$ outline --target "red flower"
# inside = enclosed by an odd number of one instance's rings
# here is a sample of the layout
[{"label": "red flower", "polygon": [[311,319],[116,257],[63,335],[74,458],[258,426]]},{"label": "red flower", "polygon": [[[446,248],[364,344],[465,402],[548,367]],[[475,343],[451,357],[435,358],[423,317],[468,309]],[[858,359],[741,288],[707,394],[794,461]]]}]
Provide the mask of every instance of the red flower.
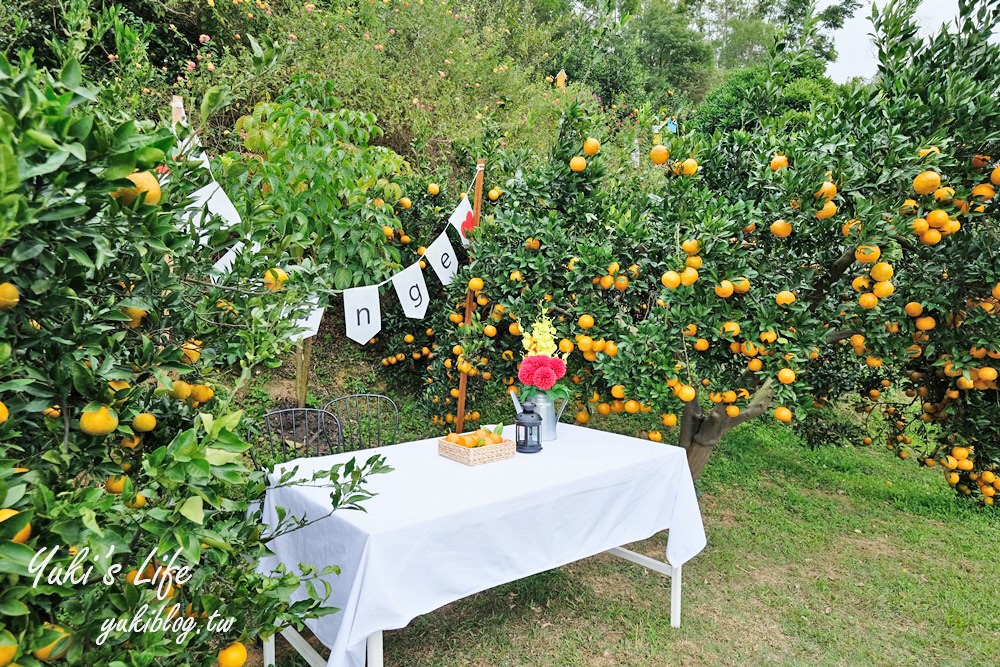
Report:
[{"label": "red flower", "polygon": [[546,365],[536,369],[532,379],[531,385],[543,390],[549,390],[554,386],[558,379],[554,370]]},{"label": "red flower", "polygon": [[543,390],[550,390],[558,380],[566,374],[566,364],[561,358],[542,355],[532,355],[524,358],[519,369],[519,378],[522,384],[536,387]]}]

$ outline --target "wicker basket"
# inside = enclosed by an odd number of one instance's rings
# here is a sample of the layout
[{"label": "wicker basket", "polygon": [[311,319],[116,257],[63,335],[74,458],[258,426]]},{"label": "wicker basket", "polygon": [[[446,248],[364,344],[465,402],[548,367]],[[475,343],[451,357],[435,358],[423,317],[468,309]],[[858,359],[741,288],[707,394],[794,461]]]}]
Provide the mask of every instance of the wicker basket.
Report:
[{"label": "wicker basket", "polygon": [[439,455],[466,465],[473,466],[513,458],[515,454],[515,444],[513,440],[506,439],[499,443],[474,448],[470,448],[455,444],[441,438],[438,442],[438,451]]}]

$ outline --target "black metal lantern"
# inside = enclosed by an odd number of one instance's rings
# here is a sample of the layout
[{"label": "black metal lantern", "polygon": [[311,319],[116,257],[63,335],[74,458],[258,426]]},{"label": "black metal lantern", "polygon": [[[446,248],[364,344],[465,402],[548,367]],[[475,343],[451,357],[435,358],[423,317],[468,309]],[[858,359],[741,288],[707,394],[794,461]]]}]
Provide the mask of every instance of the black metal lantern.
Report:
[{"label": "black metal lantern", "polygon": [[527,402],[522,405],[522,410],[515,420],[515,431],[516,451],[520,453],[536,453],[541,451],[541,431],[542,417],[534,411],[535,405],[531,402]]}]

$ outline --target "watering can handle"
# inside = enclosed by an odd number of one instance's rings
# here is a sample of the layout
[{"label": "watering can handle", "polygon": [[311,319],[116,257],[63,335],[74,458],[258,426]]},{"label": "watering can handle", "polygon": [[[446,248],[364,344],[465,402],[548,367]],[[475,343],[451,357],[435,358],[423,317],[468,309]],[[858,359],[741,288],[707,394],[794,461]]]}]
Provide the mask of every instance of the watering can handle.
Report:
[{"label": "watering can handle", "polygon": [[561,419],[562,414],[569,402],[569,399],[563,399],[562,405],[557,412],[556,417],[557,424]]},{"label": "watering can handle", "polygon": [[518,415],[522,413],[523,409],[521,404],[517,397],[516,393],[510,392],[510,396],[515,406],[516,412]]}]

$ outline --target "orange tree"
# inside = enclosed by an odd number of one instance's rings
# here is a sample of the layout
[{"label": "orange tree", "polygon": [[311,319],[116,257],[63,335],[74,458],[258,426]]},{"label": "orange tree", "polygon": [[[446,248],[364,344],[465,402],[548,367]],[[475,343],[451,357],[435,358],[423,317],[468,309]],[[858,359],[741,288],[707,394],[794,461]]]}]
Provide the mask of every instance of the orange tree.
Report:
[{"label": "orange tree", "polygon": [[[585,423],[594,412],[656,413],[662,426],[677,426],[694,474],[699,474],[722,435],[738,423],[766,414],[786,423],[801,420],[835,390],[858,389],[887,417],[889,443],[905,458],[914,443],[927,442],[917,459],[945,466],[949,484],[992,505],[998,460],[996,369],[1000,366],[996,197],[1000,109],[996,97],[998,47],[986,41],[998,18],[996,1],[979,12],[963,5],[958,32],[915,38],[912,3],[893,3],[884,15],[874,14],[881,64],[874,83],[856,83],[839,90],[835,104],[813,108],[811,119],[792,132],[772,132],[766,122],[758,132],[679,136],[653,149],[640,169],[605,173],[602,150],[589,156],[584,140],[604,132],[579,106],[568,109],[550,163],[509,178],[472,245],[472,264],[448,292],[447,307],[456,306],[471,276],[483,278],[476,323],[468,328],[439,316],[434,329],[449,335],[430,368],[427,397],[439,421],[452,421],[458,366],[512,385],[522,351],[518,334],[543,306],[553,316],[578,394],[577,420]],[[649,416],[642,423],[652,440],[664,436]],[[754,93],[767,98],[768,83]]]},{"label": "orange tree", "polygon": [[[296,528],[293,516],[262,536],[256,504],[265,489],[264,476],[245,466],[242,415],[229,408],[229,368],[240,369],[237,386],[249,377],[250,368],[283,352],[310,271],[293,271],[272,240],[261,237],[262,249],[238,262],[229,276],[212,275],[210,266],[236,233],[211,216],[197,225],[184,213],[188,193],[208,180],[208,172],[174,157],[175,138],[166,128],[107,116],[96,103],[98,90],[88,87],[76,62],[70,62],[57,77],[36,70],[26,55],[16,68],[0,55],[0,474],[0,569],[6,585],[0,593],[0,663],[32,667],[64,657],[68,664],[141,665],[214,664],[220,649],[229,644],[220,664],[241,665],[246,649],[236,641],[274,631],[275,623],[297,623],[301,617],[322,613],[322,589],[294,604],[288,599],[300,583],[319,573],[295,568],[256,572],[274,532]],[[375,459],[364,465],[341,467],[322,473],[337,506],[354,506],[364,498],[364,474],[381,468]],[[157,617],[175,622],[171,629],[126,630],[106,628],[107,623]],[[187,567],[193,576],[162,584],[142,583],[137,576],[177,577]],[[151,168],[171,176],[161,182]]]}]

